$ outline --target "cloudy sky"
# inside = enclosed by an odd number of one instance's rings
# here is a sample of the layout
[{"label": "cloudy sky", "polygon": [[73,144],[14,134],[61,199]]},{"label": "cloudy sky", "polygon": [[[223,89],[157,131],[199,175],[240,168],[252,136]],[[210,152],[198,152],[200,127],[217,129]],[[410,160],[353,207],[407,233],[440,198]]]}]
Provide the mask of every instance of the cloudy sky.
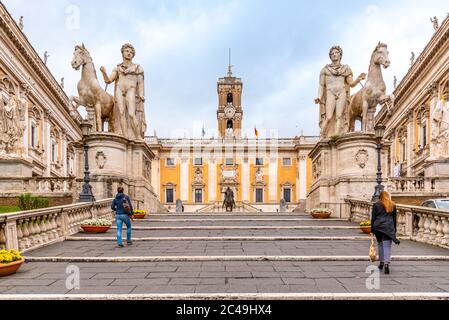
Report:
[{"label": "cloudy sky", "polygon": [[277,129],[280,137],[290,137],[301,134],[318,135],[318,107],[313,102],[316,95],[319,73],[322,67],[329,62],[328,51],[332,45],[339,45],[344,49],[343,63],[349,64],[356,76],[362,72],[367,72],[371,52],[380,40],[388,44],[392,66],[383,73],[388,86],[387,93],[391,92],[395,74],[400,81],[408,70],[412,50],[417,57],[434,33],[430,18],[436,15],[441,22],[449,12],[448,0],[370,0],[351,0],[347,1],[327,0],[308,1],[296,0],[181,0],[177,1],[147,0],[103,0],[2,0],[16,20],[23,15],[25,24],[24,32],[39,54],[49,51],[48,65],[56,79],[65,78],[65,89],[68,95],[77,95],[76,85],[81,75],[70,67],[75,44],[83,43],[89,49],[97,69],[103,64],[109,71],[121,61],[120,47],[123,43],[131,42],[137,50],[135,61],[145,68],[147,134],[152,135],[155,129],[159,137],[200,136],[203,124],[209,137],[216,128],[216,112],[217,104],[216,81],[226,74],[228,62],[228,48],[232,48],[233,73],[244,81],[243,102],[244,114],[243,125],[251,138],[255,125],[262,133]]}]

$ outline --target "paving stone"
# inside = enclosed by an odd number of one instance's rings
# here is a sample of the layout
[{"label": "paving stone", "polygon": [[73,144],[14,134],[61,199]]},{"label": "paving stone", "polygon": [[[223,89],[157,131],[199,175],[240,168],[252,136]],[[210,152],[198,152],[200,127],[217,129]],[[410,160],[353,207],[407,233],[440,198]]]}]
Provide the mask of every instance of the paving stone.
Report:
[{"label": "paving stone", "polygon": [[[85,287],[107,286],[112,283],[115,280],[113,279],[80,279],[80,288]],[[66,280],[57,280],[57,281],[51,284],[50,286],[55,287],[61,287],[66,288]]]},{"label": "paving stone", "polygon": [[[44,286],[14,286],[9,289],[1,293],[4,294],[56,294],[66,294],[70,291],[64,287]],[[1,295],[0,298],[1,300]]]},{"label": "paving stone", "polygon": [[6,279],[0,279],[0,286],[25,286],[29,287],[33,286],[42,287],[47,286],[55,282],[57,280],[53,279],[38,279],[40,280],[32,279],[14,279],[13,277],[9,277]]},{"label": "paving stone", "polygon": [[112,281],[109,285],[110,286],[127,286],[131,285],[138,286],[145,286],[156,285],[156,286],[169,284],[168,283],[170,279],[168,278],[156,278],[154,279],[116,279]]},{"label": "paving stone", "polygon": [[174,294],[191,293],[195,293],[195,290],[196,286],[188,285],[165,286],[147,286],[143,285],[141,286],[137,286],[132,292],[132,294]]},{"label": "paving stone", "polygon": [[68,293],[70,294],[123,294],[131,294],[136,287],[137,286],[128,286],[124,285],[122,286],[118,286],[96,287],[81,287],[80,290],[73,290]]},{"label": "paving stone", "polygon": [[92,279],[121,279],[119,278],[126,279],[144,279],[150,273],[146,273],[140,272],[142,273],[136,273],[126,272],[124,273],[100,273],[95,275]]}]

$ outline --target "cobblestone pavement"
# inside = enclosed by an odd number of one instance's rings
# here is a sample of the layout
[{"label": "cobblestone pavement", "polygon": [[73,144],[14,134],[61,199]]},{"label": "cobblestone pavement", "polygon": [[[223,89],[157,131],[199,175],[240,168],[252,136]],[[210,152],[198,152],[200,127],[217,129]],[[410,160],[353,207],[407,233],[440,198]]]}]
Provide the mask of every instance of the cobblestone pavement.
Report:
[{"label": "cobblestone pavement", "polygon": [[[320,221],[309,219],[303,215],[271,215],[272,219],[288,219],[292,221],[261,221],[253,214],[233,216],[215,215],[187,216],[188,215],[153,215],[144,221],[135,222],[134,226],[174,226],[178,227],[198,225],[225,226],[328,226],[328,229],[281,229],[259,230],[244,229],[234,230],[133,230],[134,238],[146,238],[142,241],[136,240],[133,245],[120,248],[116,247],[115,230],[111,230],[106,234],[96,235],[80,233],[63,242],[25,253],[26,257],[107,257],[112,259],[120,257],[176,257],[172,262],[81,262],[26,262],[17,274],[0,279],[0,296],[6,294],[155,294],[264,293],[338,293],[449,292],[449,261],[417,261],[424,256],[449,256],[449,250],[402,239],[401,245],[393,247],[393,256],[413,256],[406,261],[392,261],[390,276],[380,273],[379,287],[373,290],[367,289],[367,282],[377,268],[368,261],[351,261],[351,257],[367,256],[370,242],[369,238],[356,229],[333,229],[342,226],[357,227],[357,224],[340,221]],[[318,256],[325,257],[323,261],[223,261],[219,256],[238,257],[263,256],[294,256],[301,257]],[[255,239],[235,240],[197,240],[179,239],[190,237],[326,237],[320,240],[259,240]],[[68,266],[77,266],[80,271],[80,290],[67,289],[66,283]],[[217,256],[214,261],[181,261],[181,257],[204,257]],[[240,219],[240,221],[205,221],[215,219]],[[356,237],[351,240],[334,240],[333,237]],[[336,261],[336,256],[345,256],[348,261]],[[269,215],[265,214],[259,219],[270,219]]]}]

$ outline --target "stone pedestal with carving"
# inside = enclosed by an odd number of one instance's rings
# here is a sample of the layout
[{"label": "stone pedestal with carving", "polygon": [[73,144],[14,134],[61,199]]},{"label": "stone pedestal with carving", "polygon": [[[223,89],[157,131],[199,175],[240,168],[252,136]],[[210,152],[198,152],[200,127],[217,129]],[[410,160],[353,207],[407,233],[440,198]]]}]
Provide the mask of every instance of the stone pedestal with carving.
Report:
[{"label": "stone pedestal with carving", "polygon": [[[151,184],[151,163],[154,157],[153,153],[144,141],[132,141],[112,133],[103,132],[90,134],[86,140],[86,142],[89,148],[88,152],[89,156],[90,183],[96,200],[115,197],[118,186],[123,186],[133,202],[134,209],[142,209],[150,213],[166,211],[158,200]],[[77,190],[82,190],[84,166],[83,144],[80,141],[76,146],[78,157],[78,175],[77,180],[78,186]]]},{"label": "stone pedestal with carving", "polygon": [[[334,212],[332,217],[344,217],[344,209],[345,203],[344,199],[350,197],[359,199],[370,200],[373,194],[376,183],[377,161],[376,139],[373,134],[351,133],[337,139],[322,139],[308,155],[312,160],[313,185],[307,199],[307,211],[319,207],[327,207],[333,209]],[[386,170],[386,164],[383,162],[383,169]]]}]

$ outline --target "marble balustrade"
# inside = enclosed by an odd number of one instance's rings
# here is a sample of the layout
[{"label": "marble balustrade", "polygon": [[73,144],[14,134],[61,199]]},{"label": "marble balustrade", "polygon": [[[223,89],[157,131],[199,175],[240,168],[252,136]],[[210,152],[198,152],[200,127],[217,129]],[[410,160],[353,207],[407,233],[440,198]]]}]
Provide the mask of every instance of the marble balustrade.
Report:
[{"label": "marble balustrade", "polygon": [[66,237],[74,234],[80,231],[80,225],[83,220],[94,218],[113,219],[113,214],[110,208],[112,199],[107,199],[91,203],[80,203],[57,207],[6,214],[0,215],[0,248],[12,249],[16,249],[22,252],[37,248],[56,241],[62,241]]}]

